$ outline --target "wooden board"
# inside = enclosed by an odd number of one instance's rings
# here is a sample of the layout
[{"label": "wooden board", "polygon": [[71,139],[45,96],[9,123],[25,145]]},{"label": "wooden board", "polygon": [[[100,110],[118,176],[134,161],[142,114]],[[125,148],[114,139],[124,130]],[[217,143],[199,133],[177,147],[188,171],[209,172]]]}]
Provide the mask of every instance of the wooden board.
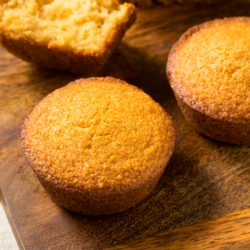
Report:
[{"label": "wooden board", "polygon": [[154,236],[130,242],[126,245],[113,247],[105,250],[127,250],[132,249],[143,250],[147,249],[162,250],[166,249],[177,250],[205,250],[203,249],[217,250],[221,249],[226,250],[250,250],[250,209],[246,209],[239,212],[229,214],[224,217],[206,222],[187,227],[172,230],[154,235]]},{"label": "wooden board", "polygon": [[144,238],[159,232],[190,225],[216,217],[221,217],[228,213],[241,210],[250,207],[250,148],[243,146],[234,146],[210,140],[194,132],[190,126],[186,123],[177,106],[165,76],[165,63],[172,44],[189,26],[217,17],[243,15],[250,15],[250,1],[233,1],[231,3],[199,9],[178,6],[158,7],[152,10],[139,10],[137,22],[127,34],[121,45],[107,65],[104,75],[113,75],[124,79],[142,88],[164,107],[173,117],[177,133],[177,141],[174,154],[159,184],[150,197],[137,206],[123,213],[115,215],[93,217],[83,216],[66,211],[53,203],[43,189],[23,158],[20,142],[20,128],[23,120],[37,102],[45,95],[55,89],[80,76],[69,75],[37,68],[16,58],[0,47],[0,184],[8,210],[22,246],[27,249],[98,249],[125,243],[134,239]]}]

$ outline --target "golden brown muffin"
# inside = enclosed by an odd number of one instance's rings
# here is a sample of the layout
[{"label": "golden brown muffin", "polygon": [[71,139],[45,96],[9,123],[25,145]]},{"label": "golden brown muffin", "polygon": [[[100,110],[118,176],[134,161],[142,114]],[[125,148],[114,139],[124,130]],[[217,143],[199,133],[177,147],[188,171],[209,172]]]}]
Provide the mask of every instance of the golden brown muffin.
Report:
[{"label": "golden brown muffin", "polygon": [[109,214],[123,211],[133,206],[145,198],[153,189],[161,176],[172,153],[174,146],[174,129],[171,119],[159,104],[153,101],[147,94],[135,87],[115,78],[108,77],[106,78],[91,78],[78,80],[62,88],[56,90],[43,99],[34,109],[25,122],[22,131],[22,139],[24,151],[27,160],[45,188],[56,202],[67,209],[86,214]]},{"label": "golden brown muffin", "polygon": [[214,139],[237,144],[250,144],[250,17],[235,17],[215,20],[201,24],[190,29],[185,33],[173,47],[168,58],[167,70],[167,74],[172,88],[185,117],[194,127],[197,131]]},{"label": "golden brown muffin", "polygon": [[126,31],[135,19],[135,8],[131,3],[119,4],[118,0],[85,0],[87,1],[75,0],[68,1],[60,0],[53,0],[49,1],[45,0],[9,0],[0,2],[0,36],[2,44],[11,52],[23,59],[34,63],[44,67],[76,73],[93,74],[98,73]]}]

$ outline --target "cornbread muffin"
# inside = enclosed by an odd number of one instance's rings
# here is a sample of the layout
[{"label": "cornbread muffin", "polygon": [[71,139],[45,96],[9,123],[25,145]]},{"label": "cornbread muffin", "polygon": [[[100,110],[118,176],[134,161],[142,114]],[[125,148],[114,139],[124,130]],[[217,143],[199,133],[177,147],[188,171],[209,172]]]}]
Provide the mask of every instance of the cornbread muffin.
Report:
[{"label": "cornbread muffin", "polygon": [[146,94],[137,88],[115,78],[108,77],[106,78],[98,78],[80,79],[62,88],[56,90],[43,99],[34,109],[25,122],[22,131],[22,139],[24,151],[27,160],[43,185],[48,192],[57,203],[66,208],[83,214],[109,214],[123,211],[133,206],[145,198],[153,189],[161,176],[172,153],[174,146],[174,129],[171,119],[163,109]]},{"label": "cornbread muffin", "polygon": [[160,4],[167,5],[175,3],[182,4],[186,4],[184,5],[191,4],[211,4],[221,2],[225,0],[127,0],[124,1],[127,2],[133,3],[140,7],[150,7],[154,5]]},{"label": "cornbread muffin", "polygon": [[186,118],[193,126],[197,131],[214,139],[237,144],[250,144],[250,17],[234,17],[210,21],[194,27],[188,30],[173,47],[168,58],[167,73],[170,83],[183,113]]},{"label": "cornbread muffin", "polygon": [[60,0],[9,0],[0,2],[0,38],[3,45],[7,49],[14,54],[25,60],[29,61],[44,67],[76,73],[93,74],[98,73],[126,31],[135,19],[135,7],[131,4],[127,3],[121,4],[116,0],[85,0],[87,1],[75,0],[68,1]]}]

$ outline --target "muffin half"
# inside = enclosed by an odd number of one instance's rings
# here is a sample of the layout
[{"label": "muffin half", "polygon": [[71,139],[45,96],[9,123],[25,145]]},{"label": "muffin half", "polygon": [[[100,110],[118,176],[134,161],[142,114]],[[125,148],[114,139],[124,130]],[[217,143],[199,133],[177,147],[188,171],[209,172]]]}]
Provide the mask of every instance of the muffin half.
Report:
[{"label": "muffin half", "polygon": [[80,79],[62,88],[56,90],[43,99],[34,109],[25,122],[22,131],[22,139],[25,156],[30,165],[47,191],[57,203],[66,208],[83,214],[109,214],[123,211],[133,206],[142,200],[152,191],[162,174],[168,162],[174,147],[174,129],[171,119],[161,106],[154,101],[149,96],[139,89],[120,80],[108,77],[109,78],[98,78]]},{"label": "muffin half", "polygon": [[170,83],[184,116],[197,131],[214,139],[231,143],[242,144],[250,144],[250,38],[250,17],[235,17],[231,18],[220,19],[204,23],[188,30],[173,47],[168,58],[167,73]]},{"label": "muffin half", "polygon": [[135,19],[135,8],[131,3],[119,4],[118,0],[107,0],[103,1],[95,0],[85,0],[87,1],[75,0],[68,1],[60,0],[9,0],[0,2],[0,36],[2,44],[11,52],[23,59],[34,63],[44,67],[76,73],[93,74],[98,73],[126,31]]}]

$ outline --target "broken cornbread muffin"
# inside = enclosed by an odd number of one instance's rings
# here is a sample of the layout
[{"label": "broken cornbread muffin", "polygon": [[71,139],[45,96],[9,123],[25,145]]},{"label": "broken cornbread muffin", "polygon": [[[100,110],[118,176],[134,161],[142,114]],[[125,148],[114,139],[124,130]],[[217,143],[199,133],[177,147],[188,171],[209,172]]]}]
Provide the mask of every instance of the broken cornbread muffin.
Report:
[{"label": "broken cornbread muffin", "polygon": [[44,98],[34,109],[26,120],[22,129],[22,139],[25,156],[30,165],[47,191],[58,204],[73,211],[86,214],[109,214],[123,211],[137,204],[150,194],[161,176],[173,152],[175,139],[173,123],[170,117],[161,106],[141,90],[118,79],[108,77],[104,78],[95,77],[77,80],[66,86],[56,90]]},{"label": "broken cornbread muffin", "polygon": [[135,19],[135,7],[131,4],[127,3],[121,4],[115,0],[85,0],[87,1],[75,0],[68,1],[60,0],[11,0],[0,2],[0,35],[2,44],[11,52],[23,59],[48,68],[67,71],[75,73],[93,74],[100,70],[126,31]]},{"label": "broken cornbread muffin", "polygon": [[167,72],[170,84],[174,92],[180,107],[185,117],[194,128],[199,132],[216,140],[238,144],[250,144],[250,17],[233,17],[209,21],[189,29],[172,48],[168,59]]}]

